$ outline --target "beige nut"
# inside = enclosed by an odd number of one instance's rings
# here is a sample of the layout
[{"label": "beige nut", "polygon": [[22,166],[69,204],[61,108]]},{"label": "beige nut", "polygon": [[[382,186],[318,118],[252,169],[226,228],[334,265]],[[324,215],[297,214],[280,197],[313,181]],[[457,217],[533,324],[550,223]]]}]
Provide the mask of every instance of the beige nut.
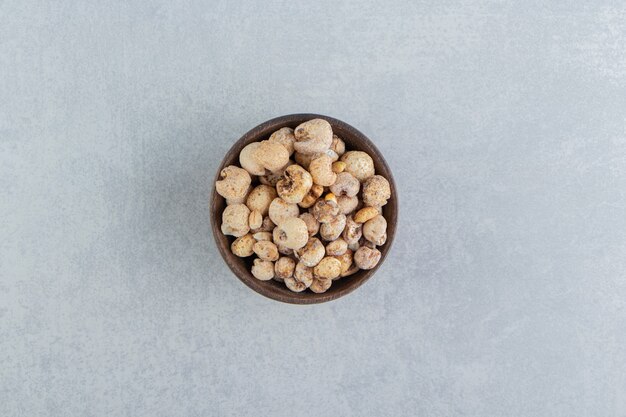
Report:
[{"label": "beige nut", "polygon": [[305,246],[295,251],[296,258],[305,265],[309,267],[313,267],[317,265],[322,259],[325,255],[325,250],[324,246],[319,239],[313,237],[310,238]]},{"label": "beige nut", "polygon": [[321,224],[320,231],[320,236],[326,241],[332,241],[338,239],[341,235],[346,225],[346,216],[343,214],[339,214],[329,222]]},{"label": "beige nut", "polygon": [[259,228],[253,229],[251,231],[252,233],[263,232],[270,232],[274,229],[275,225],[271,220],[269,217],[264,217],[261,225]]},{"label": "beige nut", "polygon": [[387,221],[382,215],[378,215],[363,224],[363,235],[366,239],[372,243],[377,246],[381,246],[386,242],[387,236],[386,229],[387,231]]},{"label": "beige nut", "polygon": [[389,182],[383,177],[379,175],[374,175],[366,180],[363,185],[363,192],[362,196],[364,204],[368,206],[383,206],[387,204],[387,200],[391,197],[391,190]]},{"label": "beige nut", "polygon": [[314,268],[314,276],[318,278],[331,280],[340,276],[341,270],[341,263],[338,259],[328,256],[330,257],[324,257]]},{"label": "beige nut", "polygon": [[221,170],[220,175],[220,180],[216,181],[215,188],[218,194],[227,199],[239,199],[245,196],[251,183],[251,178],[249,173],[244,169],[231,165]]},{"label": "beige nut", "polygon": [[283,146],[288,152],[290,156],[294,153],[294,146],[295,138],[293,129],[288,127],[284,127],[276,131],[267,139],[271,142],[277,143]]},{"label": "beige nut", "polygon": [[239,155],[239,160],[241,167],[247,171],[250,174],[259,176],[260,175],[265,175],[266,171],[263,165],[257,161],[254,156],[260,146],[260,142],[252,142],[244,147],[241,151]]},{"label": "beige nut", "polygon": [[271,241],[273,240],[273,236],[271,232],[257,232],[252,235],[255,240],[258,241]]},{"label": "beige nut", "polygon": [[317,293],[323,293],[327,291],[330,287],[331,287],[333,279],[328,279],[314,278],[312,283],[310,287],[309,287],[312,292]]},{"label": "beige nut", "polygon": [[339,157],[343,155],[345,152],[345,142],[340,138],[336,135],[333,135],[333,139],[331,143],[330,150],[334,151]]},{"label": "beige nut", "polygon": [[344,239],[339,238],[327,244],[326,249],[326,256],[340,256],[346,253],[347,249],[348,251],[347,243]]},{"label": "beige nut", "polygon": [[277,225],[273,232],[273,239],[276,244],[284,246],[288,248],[296,250],[301,248],[306,245],[309,238],[307,227],[304,221],[297,217],[291,217],[286,219]]},{"label": "beige nut", "polygon": [[285,169],[282,179],[277,182],[276,187],[278,194],[285,202],[295,204],[300,203],[309,192],[313,184],[312,175],[299,165],[291,165]]},{"label": "beige nut", "polygon": [[324,190],[324,187],[316,184],[313,185],[307,194],[303,199],[298,205],[303,208],[308,208],[312,206],[322,194]]},{"label": "beige nut", "polygon": [[345,162],[341,161],[336,161],[331,164],[332,171],[338,174],[344,171],[346,166]]},{"label": "beige nut", "polygon": [[374,164],[372,158],[367,153],[360,151],[348,151],[341,157],[341,161],[346,162],[345,172],[349,172],[357,179],[362,182],[375,174]]},{"label": "beige nut", "polygon": [[356,223],[350,215],[346,219],[346,225],[343,232],[342,236],[344,240],[348,243],[350,249],[352,249],[351,244],[357,244],[362,235],[362,226],[360,223]]},{"label": "beige nut", "polygon": [[307,228],[309,236],[313,236],[318,233],[320,225],[319,223],[311,213],[303,213],[298,217],[303,220],[307,226]]},{"label": "beige nut", "polygon": [[246,257],[250,256],[254,253],[253,251],[253,247],[256,241],[251,234],[246,234],[235,239],[231,245],[231,252],[239,257]]},{"label": "beige nut", "polygon": [[285,202],[284,200],[279,197],[273,200],[270,204],[268,212],[270,218],[274,224],[278,224],[282,222],[288,218],[295,217],[299,216],[299,210],[298,205]]},{"label": "beige nut", "polygon": [[354,221],[358,223],[364,223],[378,215],[379,215],[379,210],[374,207],[365,207],[356,212],[354,216]]},{"label": "beige nut", "polygon": [[350,197],[346,196],[341,196],[341,195],[337,197],[337,205],[338,203],[340,213],[345,214],[349,214],[355,210],[359,202],[359,200],[357,196]]},{"label": "beige nut", "polygon": [[269,171],[276,172],[285,167],[289,161],[289,153],[285,147],[278,143],[272,142],[265,140],[266,141],[261,141],[259,146],[256,150],[253,155],[257,162]]},{"label": "beige nut", "polygon": [[336,202],[331,200],[318,200],[313,207],[313,214],[316,219],[321,223],[325,223],[330,222],[339,214],[339,208]]},{"label": "beige nut", "polygon": [[277,196],[277,192],[273,187],[266,185],[258,185],[251,191],[246,200],[246,204],[250,210],[258,210],[264,217],[268,214],[269,207],[271,203]]},{"label": "beige nut", "polygon": [[366,246],[362,246],[354,253],[354,261],[357,266],[361,269],[369,270],[375,267],[379,262],[381,257],[381,253],[378,249],[374,248],[370,248]]},{"label": "beige nut", "polygon": [[263,217],[260,211],[256,210],[254,210],[250,212],[249,219],[249,225],[250,229],[256,229],[260,227],[261,227],[263,221]]},{"label": "beige nut", "polygon": [[260,280],[265,281],[271,280],[274,276],[274,266],[273,262],[259,259],[254,259],[252,268],[251,269],[252,275],[256,278]]},{"label": "beige nut", "polygon": [[248,222],[250,212],[246,205],[242,204],[233,204],[225,208],[222,214],[222,221],[221,230],[224,235],[231,235],[237,237],[247,234],[250,230]]},{"label": "beige nut", "polygon": [[313,280],[313,268],[308,267],[301,262],[298,262],[296,265],[293,276],[295,279],[305,284],[307,288],[310,286]]},{"label": "beige nut", "polygon": [[260,259],[268,261],[274,261],[278,260],[279,256],[278,249],[274,243],[270,241],[259,241],[254,244],[253,249],[254,252]]},{"label": "beige nut", "polygon": [[294,132],[296,142],[294,144],[295,151],[304,154],[312,154],[326,151],[331,146],[333,139],[333,134],[331,125],[326,120],[320,119],[312,119],[297,126]]},{"label": "beige nut", "polygon": [[275,274],[274,279],[281,281],[287,278],[292,277],[294,272],[296,263],[294,259],[290,258],[291,257],[281,256],[275,263]]},{"label": "beige nut", "polygon": [[347,249],[343,254],[335,256],[335,258],[339,260],[341,264],[341,272],[340,277],[345,275],[344,274],[353,266],[353,253],[355,253],[351,250]]},{"label": "beige nut", "polygon": [[337,196],[341,196],[344,195],[349,197],[353,197],[357,195],[360,189],[360,182],[351,174],[347,172],[342,172],[337,175],[336,181],[330,187],[330,191]]},{"label": "beige nut", "polygon": [[333,185],[337,178],[337,174],[332,171],[332,160],[329,156],[324,154],[317,158],[311,161],[309,168],[309,172],[310,172],[314,183],[323,186],[328,186]]}]

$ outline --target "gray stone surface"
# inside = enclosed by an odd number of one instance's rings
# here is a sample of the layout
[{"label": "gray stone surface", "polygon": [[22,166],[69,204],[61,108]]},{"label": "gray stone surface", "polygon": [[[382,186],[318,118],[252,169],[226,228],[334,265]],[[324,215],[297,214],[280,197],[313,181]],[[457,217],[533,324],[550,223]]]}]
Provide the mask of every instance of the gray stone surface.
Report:
[{"label": "gray stone surface", "polygon": [[[0,416],[508,416],[626,416],[626,6],[621,2],[394,1],[312,2],[276,1],[59,1],[3,0],[0,9]],[[366,132],[385,154],[396,175],[401,197],[401,228],[392,254],[372,281],[345,299],[319,306],[298,307],[269,301],[248,290],[225,268],[210,236],[207,199],[220,158],[239,136],[262,120],[293,112],[318,112],[342,119]]]}]

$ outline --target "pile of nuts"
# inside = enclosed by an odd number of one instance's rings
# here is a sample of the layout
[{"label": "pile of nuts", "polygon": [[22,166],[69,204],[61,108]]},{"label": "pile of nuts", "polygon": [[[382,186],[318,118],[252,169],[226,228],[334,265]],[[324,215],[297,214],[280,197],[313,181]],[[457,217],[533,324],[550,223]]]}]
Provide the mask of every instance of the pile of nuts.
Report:
[{"label": "pile of nuts", "polygon": [[240,167],[230,165],[223,169],[215,186],[217,193],[226,199],[227,205],[222,215],[221,233],[237,238],[231,244],[232,253],[240,257],[256,256],[251,271],[255,278],[265,281],[273,279],[284,283],[291,291],[301,292],[308,288],[315,293],[323,293],[329,289],[333,281],[353,274],[360,269],[373,269],[378,263],[382,253],[376,248],[386,243],[387,220],[382,216],[382,207],[392,195],[388,180],[375,173],[373,160],[367,153],[360,151],[346,151],[344,141],[333,133],[331,125],[324,119],[313,119],[301,124],[294,129],[286,127],[275,132],[266,140],[250,143],[241,150],[239,157]]}]

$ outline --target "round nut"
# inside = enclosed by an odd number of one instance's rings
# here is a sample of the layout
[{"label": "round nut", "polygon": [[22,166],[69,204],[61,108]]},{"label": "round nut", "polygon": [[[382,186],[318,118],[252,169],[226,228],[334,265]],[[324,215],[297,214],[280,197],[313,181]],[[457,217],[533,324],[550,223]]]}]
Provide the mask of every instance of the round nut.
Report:
[{"label": "round nut", "polygon": [[273,242],[269,241],[259,241],[254,244],[253,249],[254,253],[261,259],[267,261],[274,261],[278,260],[279,256],[278,250],[276,246]]},{"label": "round nut", "polygon": [[363,187],[363,192],[362,196],[364,204],[368,206],[382,206],[387,204],[387,200],[391,197],[391,190],[389,182],[383,177],[379,175],[375,175],[365,180]]},{"label": "round nut", "polygon": [[332,241],[337,239],[342,233],[346,225],[346,216],[343,214],[339,214],[329,222],[321,224],[320,231],[320,236],[326,241]]},{"label": "round nut", "polygon": [[324,257],[314,268],[314,276],[318,278],[331,280],[340,276],[341,270],[341,262],[337,259],[333,257]]},{"label": "round nut", "polygon": [[360,182],[351,174],[347,172],[342,172],[337,175],[335,183],[330,186],[331,192],[337,196],[341,196],[344,195],[349,197],[353,197],[357,195],[360,189]]},{"label": "round nut", "polygon": [[331,200],[318,200],[313,207],[313,215],[319,222],[324,223],[330,222],[337,216],[339,212],[339,208],[336,202]]},{"label": "round nut", "polygon": [[329,243],[326,247],[326,256],[340,256],[346,253],[347,249],[347,243],[344,239],[340,238]]},{"label": "round nut", "polygon": [[352,267],[353,263],[353,251],[348,249],[342,254],[334,257],[339,260],[341,264],[341,272],[340,277],[344,276],[345,273]]},{"label": "round nut", "polygon": [[337,196],[337,205],[338,203],[340,213],[344,214],[348,214],[355,210],[359,202],[358,196],[349,197],[344,195]]},{"label": "round nut", "polygon": [[375,267],[378,263],[381,257],[381,253],[378,249],[374,248],[370,248],[365,246],[361,246],[354,254],[354,261],[357,266],[361,269],[369,270]]},{"label": "round nut", "polygon": [[324,191],[324,187],[316,184],[313,185],[307,194],[303,199],[298,205],[303,208],[309,208],[314,204]]},{"label": "round nut", "polygon": [[270,232],[274,229],[275,225],[271,220],[269,217],[264,217],[262,223],[260,227],[255,229],[251,229],[252,233],[263,232]]},{"label": "round nut", "polygon": [[301,262],[298,262],[296,265],[293,276],[295,279],[305,284],[307,288],[310,286],[313,280],[313,268],[308,267]]},{"label": "round nut", "polygon": [[383,245],[386,241],[387,237],[386,231],[387,227],[387,221],[382,215],[378,215],[363,224],[363,236],[369,241],[375,245],[379,246]]},{"label": "round nut", "polygon": [[254,210],[250,212],[249,219],[249,225],[250,229],[256,229],[260,227],[261,227],[263,221],[263,217],[260,211],[256,210]]},{"label": "round nut", "polygon": [[265,175],[266,171],[263,165],[258,162],[254,156],[260,146],[260,142],[252,142],[244,147],[241,151],[239,155],[239,161],[242,168],[246,170],[249,174],[256,175]]},{"label": "round nut", "polygon": [[258,259],[254,259],[253,265],[251,269],[252,275],[256,278],[260,280],[265,281],[271,280],[274,276],[274,266],[273,262],[269,261],[262,260],[257,258]]},{"label": "round nut", "polygon": [[379,215],[379,210],[374,207],[365,207],[361,209],[354,215],[354,221],[358,223],[364,223],[378,215]]},{"label": "round nut", "polygon": [[268,212],[271,220],[275,225],[281,223],[288,218],[295,217],[299,216],[299,210],[298,205],[285,202],[284,200],[278,197],[273,200],[270,204]]},{"label": "round nut", "polygon": [[325,249],[323,245],[319,239],[313,237],[310,238],[305,246],[295,251],[296,257],[305,265],[309,267],[314,267],[321,261],[325,254]]},{"label": "round nut", "polygon": [[253,251],[253,247],[256,242],[252,235],[246,234],[235,239],[231,245],[231,252],[239,257],[246,257],[250,256],[254,253]]},{"label": "round nut", "polygon": [[268,213],[269,207],[271,203],[277,196],[277,192],[273,187],[266,185],[257,185],[250,193],[246,201],[246,204],[250,210],[257,210],[265,217]]},{"label": "round nut", "polygon": [[291,165],[285,169],[282,179],[277,182],[276,187],[278,194],[285,202],[295,204],[300,203],[309,192],[313,184],[312,175],[299,165]]},{"label": "round nut", "polygon": [[310,287],[311,291],[315,293],[323,293],[327,291],[330,287],[332,284],[332,279],[326,279],[314,278],[312,283]]},{"label": "round nut", "polygon": [[314,183],[323,186],[328,186],[333,185],[337,178],[337,174],[332,171],[332,158],[325,154],[311,161],[309,168],[312,178]]},{"label": "round nut", "polygon": [[276,172],[285,167],[289,161],[289,153],[285,147],[277,143],[266,140],[265,141],[261,141],[259,146],[256,150],[253,155],[257,162],[269,171]]},{"label": "round nut", "polygon": [[275,274],[274,278],[280,281],[282,281],[287,278],[292,277],[294,272],[296,263],[295,260],[289,257],[283,256],[278,259],[275,263],[274,268],[275,266]]},{"label": "round nut", "polygon": [[330,148],[332,150],[340,157],[341,156],[345,153],[345,142],[340,138],[336,135],[333,135],[333,139]]},{"label": "round nut", "polygon": [[309,236],[313,236],[318,233],[320,225],[319,223],[311,213],[304,213],[299,216],[299,218],[303,220],[307,226],[307,231],[308,229]]},{"label": "round nut", "polygon": [[236,237],[240,237],[248,233],[250,229],[248,223],[250,211],[245,204],[233,204],[225,208],[222,214],[222,221],[221,230],[224,235],[231,235]]},{"label": "round nut", "polygon": [[349,172],[357,179],[362,182],[375,174],[374,164],[372,158],[367,153],[360,151],[348,151],[341,157],[341,161],[346,162],[345,172]]},{"label": "round nut", "polygon": [[297,126],[294,132],[296,142],[294,144],[295,151],[304,154],[312,154],[326,151],[331,146],[333,139],[332,127],[326,120],[320,119],[312,119]]},{"label": "round nut", "polygon": [[344,171],[346,166],[345,162],[341,161],[336,161],[332,163],[332,171],[338,174]]},{"label": "round nut", "polygon": [[227,199],[234,199],[243,198],[247,192],[251,182],[250,174],[244,169],[232,165],[224,168],[220,173],[220,180],[216,181],[215,188],[218,194]]},{"label": "round nut", "polygon": [[273,232],[273,239],[275,243],[294,250],[299,249],[306,245],[309,238],[307,227],[304,221],[297,217],[291,217],[286,219],[277,225]]},{"label": "round nut", "polygon": [[283,146],[288,152],[291,157],[294,151],[294,146],[295,138],[293,129],[288,127],[284,127],[276,131],[267,139],[271,142],[277,143]]},{"label": "round nut", "polygon": [[257,232],[252,235],[256,241],[272,241],[273,237],[272,233],[270,232]]},{"label": "round nut", "polygon": [[346,225],[342,234],[343,238],[348,244],[350,249],[352,249],[351,244],[357,244],[362,235],[362,224],[357,223],[353,220],[352,216],[347,216],[346,221]]}]

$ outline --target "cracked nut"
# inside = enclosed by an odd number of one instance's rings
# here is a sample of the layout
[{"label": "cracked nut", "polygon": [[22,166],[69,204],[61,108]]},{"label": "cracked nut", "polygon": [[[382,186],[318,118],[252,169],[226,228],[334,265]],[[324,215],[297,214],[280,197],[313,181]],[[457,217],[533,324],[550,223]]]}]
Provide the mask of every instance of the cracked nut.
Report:
[{"label": "cracked nut", "polygon": [[307,244],[309,237],[307,227],[304,221],[297,217],[290,217],[279,223],[273,231],[273,239],[276,244],[292,249],[296,250],[301,248]]},{"label": "cracked nut", "polygon": [[323,186],[330,186],[335,183],[337,178],[337,174],[333,172],[332,167],[332,158],[325,154],[311,161],[309,168],[310,173],[312,177],[314,183]]},{"label": "cracked nut", "polygon": [[253,261],[253,265],[251,271],[253,276],[258,279],[264,281],[271,280],[274,276],[274,266],[273,262],[259,259],[258,258]]},{"label": "cracked nut", "polygon": [[325,119],[313,119],[298,125],[294,131],[295,139],[294,147],[295,151],[304,154],[311,154],[324,152],[331,146],[333,139],[333,134],[331,125]]},{"label": "cracked nut", "polygon": [[252,256],[254,252],[253,247],[256,241],[252,235],[246,234],[235,239],[231,245],[231,252],[239,257],[245,257]]},{"label": "cracked nut", "polygon": [[221,230],[224,235],[231,235],[236,237],[240,237],[248,233],[250,229],[248,223],[250,211],[246,205],[242,204],[234,204],[226,207],[222,214],[222,221]]},{"label": "cracked nut", "polygon": [[374,248],[370,248],[366,246],[362,246],[354,253],[354,261],[357,266],[361,269],[369,270],[375,267],[378,263],[381,257],[381,253],[378,249]]},{"label": "cracked nut", "polygon": [[267,261],[274,261],[278,260],[279,256],[278,248],[273,242],[269,241],[259,241],[254,244],[253,249],[254,253],[261,259]]},{"label": "cracked nut", "polygon": [[364,181],[362,198],[364,205],[378,207],[386,205],[388,200],[391,196],[391,191],[389,182],[383,177],[379,175],[375,175]]},{"label": "cracked nut", "polygon": [[216,182],[215,187],[217,193],[226,199],[240,199],[245,196],[251,183],[251,178],[249,173],[243,169],[232,165],[224,168],[220,173],[220,177],[221,179]]},{"label": "cracked nut", "polygon": [[300,203],[309,192],[313,184],[312,175],[299,165],[291,165],[285,169],[282,179],[277,182],[276,187],[278,194],[285,202],[295,204]]},{"label": "cracked nut", "polygon": [[349,172],[357,179],[362,182],[375,174],[374,164],[372,158],[367,153],[360,151],[348,151],[341,157],[341,161],[346,162],[345,172]]},{"label": "cracked nut", "polygon": [[309,267],[313,267],[317,265],[322,259],[325,255],[325,250],[324,246],[319,239],[313,237],[310,238],[305,246],[295,251],[296,258],[305,265]]}]

